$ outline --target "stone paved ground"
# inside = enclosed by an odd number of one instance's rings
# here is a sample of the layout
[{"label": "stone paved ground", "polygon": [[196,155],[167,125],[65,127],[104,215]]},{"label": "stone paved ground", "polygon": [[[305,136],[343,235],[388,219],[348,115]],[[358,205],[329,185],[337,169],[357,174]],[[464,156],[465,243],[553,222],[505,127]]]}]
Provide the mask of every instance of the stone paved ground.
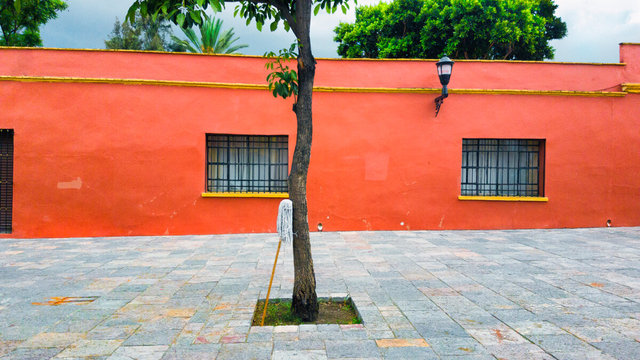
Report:
[{"label": "stone paved ground", "polygon": [[[0,358],[5,359],[333,359],[355,358],[476,360],[489,359],[640,359],[640,228],[560,230],[313,233],[312,240],[319,297],[352,296],[365,324],[356,326],[320,325],[250,327],[251,316],[257,299],[265,295],[277,242],[274,234],[166,237],[0,240]],[[292,261],[290,248],[283,248],[271,297],[289,297],[292,290]]]}]

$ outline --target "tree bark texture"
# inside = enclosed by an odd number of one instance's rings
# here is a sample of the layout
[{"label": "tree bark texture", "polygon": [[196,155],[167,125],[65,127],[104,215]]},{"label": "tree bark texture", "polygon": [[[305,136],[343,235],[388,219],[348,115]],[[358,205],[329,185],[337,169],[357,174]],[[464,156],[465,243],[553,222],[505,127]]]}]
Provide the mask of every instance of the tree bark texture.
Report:
[{"label": "tree bark texture", "polygon": [[312,140],[312,95],[316,63],[311,50],[310,38],[311,0],[302,0],[297,3],[296,12],[296,23],[298,39],[298,74],[299,86],[297,102],[295,109],[297,121],[297,135],[291,171],[289,178],[289,195],[293,205],[293,231],[294,285],[292,299],[292,309],[294,314],[298,316],[304,321],[316,321],[318,314],[318,308],[315,277],[310,243],[306,193],[307,175],[309,166]]}]

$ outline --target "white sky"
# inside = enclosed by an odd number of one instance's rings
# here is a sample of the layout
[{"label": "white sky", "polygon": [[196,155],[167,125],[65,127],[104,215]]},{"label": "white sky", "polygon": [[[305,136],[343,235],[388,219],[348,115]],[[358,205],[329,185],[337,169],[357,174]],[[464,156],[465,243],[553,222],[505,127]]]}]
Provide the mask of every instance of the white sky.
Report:
[{"label": "white sky", "polygon": [[[640,0],[556,0],[555,3],[559,6],[556,12],[568,25],[568,35],[563,39],[551,42],[556,51],[555,61],[600,62],[619,62],[618,42],[640,42]],[[75,48],[104,48],[104,41],[112,29],[116,18],[123,19],[129,6],[135,0],[67,0],[69,8],[41,29],[44,47]],[[234,3],[230,3],[220,16],[224,21],[224,28],[233,27],[240,38],[239,43],[248,44],[250,48],[242,49],[243,53],[261,55],[268,51],[286,47],[293,42],[293,36],[280,29],[272,34],[266,26],[262,33],[257,31],[254,24],[246,26],[243,19],[233,18]],[[312,20],[312,45],[315,57],[338,57],[336,51],[337,45],[333,40],[333,30],[340,21],[353,22],[356,16],[353,8],[345,15],[339,11],[331,15],[322,12]],[[380,0],[358,0],[359,5],[376,3]]]}]

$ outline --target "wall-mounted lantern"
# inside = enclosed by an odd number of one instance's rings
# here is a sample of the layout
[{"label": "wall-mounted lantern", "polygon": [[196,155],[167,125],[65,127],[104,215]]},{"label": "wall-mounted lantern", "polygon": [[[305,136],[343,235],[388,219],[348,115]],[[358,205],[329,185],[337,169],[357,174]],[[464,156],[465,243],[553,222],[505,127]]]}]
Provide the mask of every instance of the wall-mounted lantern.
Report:
[{"label": "wall-mounted lantern", "polygon": [[439,80],[443,87],[442,90],[442,95],[438,96],[435,100],[436,108],[436,118],[444,99],[448,97],[448,93],[447,86],[449,82],[452,73],[452,69],[454,62],[450,58],[445,55],[436,63]]}]

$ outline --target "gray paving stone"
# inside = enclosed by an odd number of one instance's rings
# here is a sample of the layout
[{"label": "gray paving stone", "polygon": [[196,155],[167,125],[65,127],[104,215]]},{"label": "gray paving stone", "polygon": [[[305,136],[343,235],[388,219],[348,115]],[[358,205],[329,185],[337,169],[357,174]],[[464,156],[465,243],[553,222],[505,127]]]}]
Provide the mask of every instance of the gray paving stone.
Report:
[{"label": "gray paving stone", "polygon": [[592,344],[603,352],[614,357],[614,358],[622,360],[633,360],[638,359],[638,355],[640,354],[640,343],[633,341],[620,341],[616,342],[597,342]]},{"label": "gray paving stone", "polygon": [[326,352],[323,350],[274,350],[271,360],[288,360],[292,359],[309,360],[326,360],[327,358]]},{"label": "gray paving stone", "polygon": [[474,355],[463,355],[459,356],[455,355],[448,355],[442,356],[441,355],[440,360],[493,360],[497,359],[493,356],[488,354],[481,355],[478,354]]},{"label": "gray paving stone", "polygon": [[578,352],[580,353],[572,352],[557,352],[551,353],[555,358],[559,360],[614,360],[615,358],[607,354],[601,352],[601,351],[594,348],[588,351]]},{"label": "gray paving stone", "polygon": [[171,345],[180,332],[180,330],[170,329],[171,330],[148,331],[138,331],[132,335],[124,342],[123,346],[148,346]]},{"label": "gray paving stone", "polygon": [[324,350],[325,346],[324,341],[318,340],[304,339],[306,340],[290,341],[274,341],[274,351],[277,350],[289,351],[292,350]]},{"label": "gray paving stone", "polygon": [[415,328],[422,337],[427,338],[459,337],[467,337],[470,335],[461,326],[452,320],[444,321],[426,323],[421,323],[413,324]]},{"label": "gray paving stone", "polygon": [[543,351],[542,349],[535,345],[530,343],[521,343],[513,344],[515,343],[506,344],[502,343],[502,344],[489,345],[485,347],[489,353],[499,359],[503,358],[511,360],[553,360],[553,356]]},{"label": "gray paving stone", "polygon": [[366,330],[364,329],[359,329],[355,330],[343,330],[341,334],[341,338],[346,340],[367,339],[368,339],[368,335]]},{"label": "gray paving stone", "polygon": [[474,339],[470,337],[460,338],[462,337],[448,337],[446,338],[431,338],[427,340],[428,344],[430,345],[434,352],[440,356],[449,355],[463,356],[470,355],[482,355],[487,354],[486,349]]},{"label": "gray paving stone", "polygon": [[326,340],[325,344],[328,358],[380,358],[380,352],[375,342],[371,340],[362,340],[356,341],[352,340],[348,341],[340,340]]},{"label": "gray paving stone", "polygon": [[551,353],[560,352],[573,352],[580,353],[588,351],[592,349],[592,346],[570,334],[555,334],[551,335],[528,335],[527,338],[544,350]]},{"label": "gray paving stone", "polygon": [[183,360],[187,359],[192,360],[208,360],[215,359],[220,349],[221,345],[219,344],[200,344],[186,347],[178,346],[169,348],[162,356],[161,360]]},{"label": "gray paving stone", "polygon": [[79,358],[109,356],[123,343],[123,340],[86,340],[79,340],[62,351],[57,357],[64,358]]},{"label": "gray paving stone", "polygon": [[115,351],[112,355],[107,358],[109,360],[131,360],[129,359],[159,360],[163,357],[167,350],[169,346],[122,346]]},{"label": "gray paving stone", "polygon": [[395,337],[400,338],[417,338],[421,337],[418,331],[412,329],[410,330],[393,330],[393,333]]},{"label": "gray paving stone", "polygon": [[27,359],[32,360],[44,360],[52,358],[61,352],[64,348],[19,348],[1,357],[0,359],[5,360],[23,360]]},{"label": "gray paving stone", "polygon": [[432,360],[436,360],[440,358],[435,354],[433,350],[427,347],[392,347],[388,348],[380,349],[383,359],[391,359],[398,360],[413,359]]},{"label": "gray paving stone", "polygon": [[221,348],[217,355],[217,359],[222,360],[230,360],[271,359],[272,354],[273,344],[269,342],[264,343],[246,343],[222,344]]}]

